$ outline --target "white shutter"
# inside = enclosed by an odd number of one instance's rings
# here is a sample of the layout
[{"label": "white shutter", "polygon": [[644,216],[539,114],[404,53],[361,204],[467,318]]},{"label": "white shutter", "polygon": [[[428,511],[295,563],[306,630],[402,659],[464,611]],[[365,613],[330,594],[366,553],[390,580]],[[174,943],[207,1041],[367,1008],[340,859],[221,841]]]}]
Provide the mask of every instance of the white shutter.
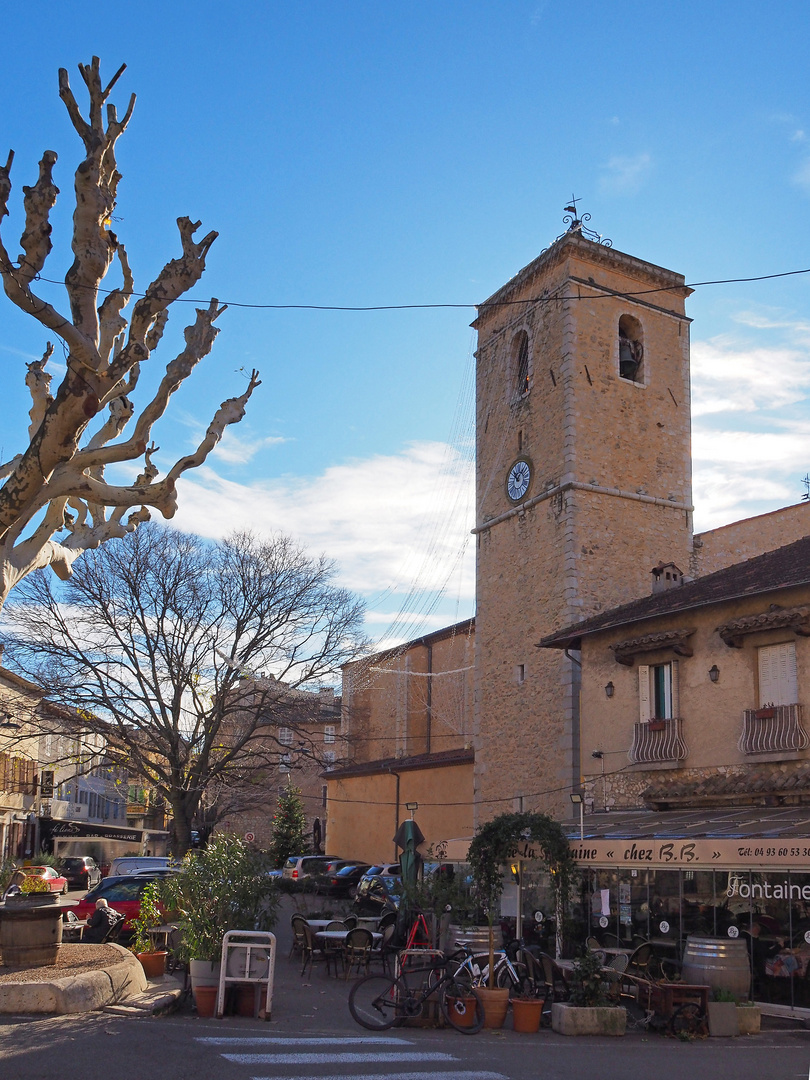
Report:
[{"label": "white shutter", "polygon": [[670,662],[671,682],[671,706],[669,716],[671,718],[680,718],[679,691],[679,663],[676,659]]},{"label": "white shutter", "polygon": [[638,671],[639,687],[639,719],[643,722],[649,720],[651,716],[650,695],[650,674],[649,665],[639,665]]},{"label": "white shutter", "polygon": [[759,703],[761,708],[767,704],[782,705],[795,704],[798,699],[795,642],[789,642],[758,648],[759,680]]}]

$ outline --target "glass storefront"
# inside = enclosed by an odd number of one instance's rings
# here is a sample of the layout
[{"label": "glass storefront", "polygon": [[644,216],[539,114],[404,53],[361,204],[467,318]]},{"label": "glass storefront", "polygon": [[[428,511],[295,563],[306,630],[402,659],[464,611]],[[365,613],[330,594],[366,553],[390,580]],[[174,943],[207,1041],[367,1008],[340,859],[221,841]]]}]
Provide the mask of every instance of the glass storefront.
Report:
[{"label": "glass storefront", "polygon": [[[749,871],[582,867],[565,919],[565,955],[575,956],[590,936],[605,946],[631,949],[646,942],[652,943],[658,956],[680,962],[689,935],[744,938],[749,950],[755,1000],[810,1009],[810,873],[790,870],[759,872]],[[524,938],[530,939],[534,912],[540,910],[547,916],[539,935],[548,951],[553,951],[554,912],[547,877],[538,864],[524,863],[522,901]],[[506,929],[514,933],[514,908],[506,902],[502,907]]]}]

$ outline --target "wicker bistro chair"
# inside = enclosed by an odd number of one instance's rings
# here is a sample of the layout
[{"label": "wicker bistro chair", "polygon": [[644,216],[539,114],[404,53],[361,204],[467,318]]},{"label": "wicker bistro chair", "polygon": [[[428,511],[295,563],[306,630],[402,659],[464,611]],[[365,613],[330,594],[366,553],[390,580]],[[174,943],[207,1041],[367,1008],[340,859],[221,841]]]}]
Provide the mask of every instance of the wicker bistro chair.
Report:
[{"label": "wicker bistro chair", "polygon": [[377,945],[372,947],[370,960],[375,960],[379,959],[382,964],[383,971],[387,972],[389,967],[387,959],[397,951],[391,944],[396,932],[396,928],[395,924],[390,924],[381,931],[382,935],[381,939]]},{"label": "wicker bistro chair", "polygon": [[567,1001],[570,995],[570,988],[564,972],[548,954],[542,953],[537,960],[542,969],[545,985],[545,996],[542,1015],[550,1021],[552,1003]]},{"label": "wicker bistro chair", "polygon": [[372,953],[373,937],[372,932],[365,928],[357,927],[348,932],[343,948],[343,959],[345,975],[347,981],[353,966],[356,966],[359,975],[361,964],[365,969],[365,973],[369,974],[369,965]]},{"label": "wicker bistro chair", "polygon": [[303,954],[304,948],[304,935],[302,927],[306,925],[306,919],[301,915],[296,913],[291,916],[292,942],[290,952],[288,958],[292,958],[296,951]]},{"label": "wicker bistro chair", "polygon": [[586,946],[589,951],[595,953],[599,958],[601,963],[605,966],[607,959],[607,955],[596,937],[590,936],[586,940]]},{"label": "wicker bistro chair", "polygon": [[301,974],[303,977],[308,964],[311,973],[313,963],[322,961],[326,963],[328,974],[330,960],[329,956],[320,946],[316,941],[311,927],[304,921],[302,929],[303,939],[302,952],[303,960]]},{"label": "wicker bistro chair", "polygon": [[613,1000],[618,1002],[622,991],[623,975],[627,968],[630,957],[623,952],[614,956],[603,968],[603,991]]},{"label": "wicker bistro chair", "polygon": [[359,918],[355,915],[348,915],[343,920],[343,924],[348,930],[352,929],[356,927]]}]

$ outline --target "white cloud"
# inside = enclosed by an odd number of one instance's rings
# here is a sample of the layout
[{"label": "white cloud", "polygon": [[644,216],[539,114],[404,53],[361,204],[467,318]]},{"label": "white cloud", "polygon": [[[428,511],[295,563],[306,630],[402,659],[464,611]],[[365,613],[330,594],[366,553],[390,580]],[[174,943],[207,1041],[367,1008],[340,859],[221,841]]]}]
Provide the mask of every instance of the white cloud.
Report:
[{"label": "white cloud", "polygon": [[652,159],[650,153],[642,152],[633,156],[621,155],[614,155],[602,166],[603,174],[600,180],[600,188],[604,194],[620,195],[633,194],[639,190],[652,168]]},{"label": "white cloud", "polygon": [[810,389],[810,357],[798,349],[792,348],[741,346],[721,338],[706,342],[694,342],[691,349],[692,391],[692,417],[731,412],[755,412],[768,409],[780,409],[801,401]]},{"label": "white cloud", "polygon": [[178,528],[217,538],[237,528],[249,528],[262,535],[280,531],[296,536],[313,553],[323,552],[337,561],[341,584],[368,597],[384,592],[368,619],[379,626],[393,620],[382,612],[397,609],[410,594],[410,614],[403,619],[421,628],[433,622],[431,596],[444,592],[444,615],[434,615],[437,627],[453,620],[452,610],[448,613],[448,592],[463,608],[460,619],[470,613],[474,595],[474,549],[470,534],[473,523],[473,470],[470,460],[442,442],[416,442],[398,454],[380,455],[328,467],[322,475],[314,477],[287,476],[267,481],[240,483],[222,477],[207,464],[179,481],[179,510],[173,522]]},{"label": "white cloud", "polygon": [[289,441],[284,437],[280,436],[258,437],[254,438],[244,437],[234,431],[233,427],[227,427],[224,432],[221,440],[211,455],[230,464],[246,464],[263,448],[281,444]]}]

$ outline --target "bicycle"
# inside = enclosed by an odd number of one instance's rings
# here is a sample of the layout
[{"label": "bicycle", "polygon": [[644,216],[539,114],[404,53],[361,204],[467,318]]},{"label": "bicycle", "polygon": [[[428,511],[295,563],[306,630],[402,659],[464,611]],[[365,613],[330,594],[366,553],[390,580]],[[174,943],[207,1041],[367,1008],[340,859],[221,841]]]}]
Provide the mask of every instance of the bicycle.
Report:
[{"label": "bicycle", "polygon": [[[512,959],[506,950],[495,950],[494,985],[499,988],[508,988],[511,996],[529,997],[535,994],[538,984],[529,964],[521,960]],[[473,988],[489,985],[489,954],[473,954],[466,942],[458,941],[459,949],[447,959],[448,964],[460,961],[454,972],[456,979],[463,981]]]},{"label": "bicycle", "polygon": [[[437,995],[440,1012],[451,1027],[463,1034],[476,1034],[484,1025],[484,1007],[478,994],[471,986],[456,979],[454,973],[448,971],[445,963],[422,970],[426,978],[421,987],[409,986],[405,976],[396,978],[383,974],[373,974],[355,983],[348,997],[349,1011],[356,1022],[367,1029],[377,1031],[386,1030],[407,1019],[421,1016],[423,1005],[430,999]],[[445,971],[441,978],[434,978],[439,971]]]}]

